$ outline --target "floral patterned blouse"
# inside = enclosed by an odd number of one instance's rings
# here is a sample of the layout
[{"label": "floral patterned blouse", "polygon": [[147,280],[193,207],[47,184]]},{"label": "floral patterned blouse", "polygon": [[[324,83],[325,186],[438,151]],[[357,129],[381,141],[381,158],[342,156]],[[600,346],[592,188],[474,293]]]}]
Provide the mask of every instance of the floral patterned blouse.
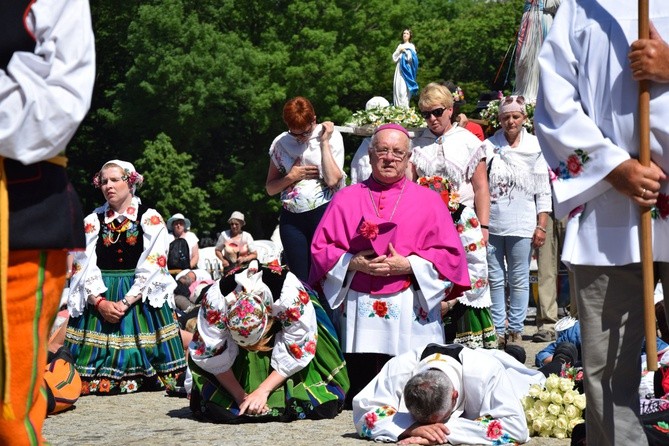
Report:
[{"label": "floral patterned blouse", "polygon": [[271,316],[274,320],[274,328],[280,328],[275,335],[271,360],[271,367],[285,377],[289,377],[306,367],[315,356],[317,343],[317,321],[315,309],[305,288],[296,276],[288,272],[282,287],[280,297],[274,300],[268,287],[262,281],[262,275],[268,272],[258,272],[246,279],[248,269],[234,276],[237,283],[235,290],[225,296],[221,293],[220,280],[211,287],[203,300],[198,317],[198,332],[189,347],[190,356],[195,363],[203,369],[213,374],[223,373],[231,368],[239,351],[239,347],[234,341],[225,323],[225,319],[229,308],[235,301],[237,294],[241,292],[269,294],[269,300],[273,302],[271,306]]},{"label": "floral patterned blouse", "polygon": [[345,186],[345,175],[343,170],[344,158],[344,148],[342,136],[337,130],[333,132],[330,139],[330,146],[333,157],[342,173],[342,179],[336,187],[332,188],[328,187],[322,178],[322,166],[320,143],[320,134],[323,128],[319,123],[306,143],[300,143],[292,136],[288,132],[284,132],[274,139],[269,150],[271,161],[280,172],[284,175],[289,172],[294,164],[313,165],[318,166],[321,176],[317,179],[302,180],[288,187],[281,192],[281,198],[284,209],[294,213],[300,213],[309,211],[329,202],[336,191]]},{"label": "floral patterned blouse", "polygon": [[[160,308],[166,301],[173,307],[173,293],[176,283],[169,273],[166,264],[166,255],[168,247],[167,229],[163,219],[155,209],[141,207],[137,197],[133,197],[131,204],[122,215],[112,210],[106,202],[83,220],[86,239],[86,251],[74,252],[73,275],[71,279],[68,309],[73,318],[83,314],[88,296],[103,294],[107,291],[102,279],[105,270],[135,270],[134,282],[127,294],[134,295],[141,293],[143,302],[148,301],[153,307]],[[124,223],[119,223],[119,217],[125,218]]]}]

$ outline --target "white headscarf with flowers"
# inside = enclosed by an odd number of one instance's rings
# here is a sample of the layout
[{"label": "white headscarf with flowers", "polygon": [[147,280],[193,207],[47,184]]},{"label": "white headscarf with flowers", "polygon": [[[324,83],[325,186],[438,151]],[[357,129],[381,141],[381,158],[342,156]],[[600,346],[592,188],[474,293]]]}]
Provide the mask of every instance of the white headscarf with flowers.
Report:
[{"label": "white headscarf with flowers", "polygon": [[235,279],[238,285],[242,286],[242,290],[228,294],[225,298],[229,305],[225,321],[227,327],[235,343],[243,347],[255,345],[261,340],[267,328],[273,300],[271,292],[262,279],[263,272],[249,273],[249,269],[235,275]]},{"label": "white headscarf with flowers", "polygon": [[101,173],[105,166],[113,164],[118,166],[124,170],[124,176],[123,178],[128,184],[134,196],[136,193],[136,188],[142,185],[144,179],[142,175],[138,173],[132,163],[116,159],[105,162],[99,172],[94,175],[93,183],[96,188],[100,188],[101,184],[100,185]]}]

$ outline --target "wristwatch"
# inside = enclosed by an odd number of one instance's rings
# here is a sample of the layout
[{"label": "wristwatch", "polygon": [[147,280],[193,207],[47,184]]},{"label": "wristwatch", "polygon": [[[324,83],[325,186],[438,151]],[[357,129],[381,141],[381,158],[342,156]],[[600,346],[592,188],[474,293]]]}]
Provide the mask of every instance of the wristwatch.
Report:
[{"label": "wristwatch", "polygon": [[130,304],[125,297],[121,300],[122,303],[128,307],[130,307]]}]

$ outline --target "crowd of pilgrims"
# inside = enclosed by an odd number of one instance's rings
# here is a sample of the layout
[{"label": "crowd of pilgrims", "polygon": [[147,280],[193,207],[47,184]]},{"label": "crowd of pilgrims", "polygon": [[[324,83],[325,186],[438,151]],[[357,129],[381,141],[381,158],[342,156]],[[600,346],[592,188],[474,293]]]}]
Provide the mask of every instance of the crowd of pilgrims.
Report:
[{"label": "crowd of pilgrims", "polygon": [[[450,364],[429,366],[443,371],[461,392],[452,409],[465,406],[462,374],[471,368],[477,351],[487,350],[503,370],[515,370],[515,382],[505,388],[484,386],[490,392],[504,393],[515,410],[530,383],[541,382],[545,374],[525,369],[521,338],[528,305],[530,255],[545,242],[546,216],[552,211],[548,169],[536,139],[523,124],[528,119],[523,96],[502,97],[499,110],[500,129],[485,139],[482,128],[458,112],[452,91],[442,84],[432,83],[423,88],[417,104],[428,126],[412,134],[398,124],[381,125],[360,146],[347,175],[344,169],[344,141],[332,122],[318,122],[310,101],[302,96],[288,100],[282,111],[287,130],[276,137],[270,147],[266,189],[269,196],[279,195],[282,203],[277,232],[284,252],[270,263],[259,261],[252,236],[243,230],[245,215],[235,210],[215,246],[224,271],[218,281],[198,267],[198,240],[184,214],[176,214],[167,220],[137,196],[144,179],[129,161],[108,160],[94,176],[93,185],[101,190],[105,202],[85,218],[86,250],[73,253],[67,301],[68,318],[63,343],[81,380],[81,393],[106,395],[156,389],[188,397],[195,418],[224,423],[333,418],[344,408],[352,408],[360,436],[389,440],[410,436],[411,430],[398,420],[394,430],[369,418],[391,416],[389,406],[374,404],[380,375],[394,382],[399,365],[392,366],[391,358],[409,355],[409,370],[424,367],[425,358],[457,358],[459,373]],[[522,408],[510,418],[500,415],[508,435],[521,442],[529,439]],[[186,239],[188,256],[177,272],[167,263],[175,239]],[[579,358],[576,350],[555,351],[555,344],[536,364],[542,366],[555,356],[573,365]],[[475,438],[477,428],[462,424],[461,438]],[[480,408],[493,417],[498,407]],[[459,350],[438,350],[457,345]]]}]

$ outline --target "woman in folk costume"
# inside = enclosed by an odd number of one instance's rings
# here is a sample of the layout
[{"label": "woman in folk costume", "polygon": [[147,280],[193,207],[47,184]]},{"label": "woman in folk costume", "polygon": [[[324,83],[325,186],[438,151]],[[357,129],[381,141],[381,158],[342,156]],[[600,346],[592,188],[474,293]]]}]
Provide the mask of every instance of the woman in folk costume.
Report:
[{"label": "woman in folk costume", "polygon": [[410,29],[404,29],[402,35],[402,42],[397,47],[392,56],[396,66],[393,85],[393,105],[409,108],[410,97],[418,92],[418,85],[416,81],[417,70],[419,62],[415,47],[412,42],[412,33]]},{"label": "woman in folk costume", "polygon": [[472,208],[459,202],[459,194],[448,180],[438,176],[419,178],[418,184],[429,188],[440,194],[443,200],[447,204],[464,249],[471,283],[471,288],[455,299],[446,300],[441,303],[442,315],[445,327],[445,342],[465,345],[470,348],[484,347],[494,349],[498,347],[497,337],[490,309],[492,303],[488,281],[488,268],[486,248],[480,222],[476,214]]},{"label": "woman in folk costume", "polygon": [[333,418],[341,411],[349,384],[347,370],[334,328],[318,301],[317,295],[292,273],[280,267],[270,266],[259,269],[254,260],[248,269],[221,279],[210,288],[203,300],[198,317],[198,330],[189,348],[192,378],[190,407],[197,417],[215,422],[231,424],[254,421],[290,421],[303,418],[316,419]]},{"label": "woman in folk costume", "polygon": [[[502,128],[485,141],[489,176],[490,200],[489,244],[494,248],[489,250],[488,259],[493,318],[501,347],[507,343],[520,343],[527,311],[529,288],[529,269],[532,249],[539,248],[545,242],[547,218],[552,208],[548,166],[543,157],[536,137],[528,133],[522,125],[527,118],[524,98],[520,96],[507,96],[500,101],[499,120]],[[506,309],[505,278],[509,279],[509,310]]]},{"label": "woman in folk costume", "polygon": [[168,242],[166,225],[158,212],[143,205],[134,190],[143,183],[143,178],[128,161],[113,160],[106,163],[94,177],[94,185],[101,190],[107,202],[85,218],[86,251],[75,252],[68,304],[70,315],[65,342],[75,358],[75,366],[81,376],[83,384],[82,394],[94,393],[103,394],[129,393],[139,390],[159,390],[166,384],[169,388],[176,383],[176,375],[186,369],[186,362],[178,326],[173,317],[173,291],[176,286],[166,267]]}]

